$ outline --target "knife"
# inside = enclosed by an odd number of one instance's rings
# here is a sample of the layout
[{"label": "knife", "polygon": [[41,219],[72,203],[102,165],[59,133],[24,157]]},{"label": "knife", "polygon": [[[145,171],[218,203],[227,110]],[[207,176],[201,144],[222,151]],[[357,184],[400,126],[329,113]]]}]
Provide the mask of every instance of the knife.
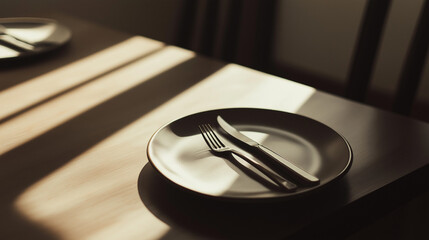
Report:
[{"label": "knife", "polygon": [[281,166],[296,177],[305,182],[313,184],[317,184],[321,181],[318,178],[310,174],[299,168],[299,167],[288,161],[273,151],[243,134],[236,129],[224,120],[221,116],[217,116],[217,121],[221,128],[231,136],[236,139],[245,144],[270,157],[269,159],[273,160],[277,165]]}]

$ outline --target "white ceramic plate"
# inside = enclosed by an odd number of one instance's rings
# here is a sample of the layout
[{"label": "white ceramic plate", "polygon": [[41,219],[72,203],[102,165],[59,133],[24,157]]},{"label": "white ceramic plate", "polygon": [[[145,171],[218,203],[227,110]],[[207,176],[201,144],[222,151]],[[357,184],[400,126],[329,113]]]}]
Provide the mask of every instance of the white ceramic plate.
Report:
[{"label": "white ceramic plate", "polygon": [[[284,112],[264,109],[242,108],[234,108],[208,111],[187,116],[176,120],[162,127],[152,136],[147,148],[147,154],[150,162],[156,170],[169,180],[184,188],[203,195],[223,198],[246,199],[282,198],[305,193],[319,188],[344,175],[351,166],[352,158],[351,147],[343,137],[331,128],[317,121],[300,115]],[[315,186],[300,186],[296,192],[290,193],[282,191],[274,187],[267,178],[258,173],[256,169],[250,170],[243,166],[249,165],[238,157],[226,158],[214,155],[209,149],[198,129],[199,124],[208,123],[217,128],[216,115],[220,115],[239,130],[268,147],[309,173],[317,176],[320,180],[320,184]],[[221,135],[225,142],[231,146],[235,143],[226,135]]]}]

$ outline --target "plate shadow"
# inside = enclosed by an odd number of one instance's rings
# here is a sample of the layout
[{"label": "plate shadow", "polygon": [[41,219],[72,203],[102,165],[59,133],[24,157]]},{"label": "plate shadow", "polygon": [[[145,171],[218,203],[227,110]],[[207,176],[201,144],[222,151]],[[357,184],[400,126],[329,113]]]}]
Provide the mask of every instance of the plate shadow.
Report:
[{"label": "plate shadow", "polygon": [[[336,207],[340,206],[347,201],[348,191],[346,177],[340,180],[309,194],[291,199],[245,200],[221,199],[205,196],[195,193],[176,185],[163,177],[148,163],[143,167],[138,180],[138,189],[140,197],[143,203],[156,217],[170,226],[170,231],[192,232],[206,238],[227,238],[266,239],[292,237],[297,233],[304,231],[308,226],[316,226],[319,219],[326,216],[328,212],[334,212]],[[169,239],[173,234],[166,233],[164,239]],[[316,233],[318,229],[315,227]]]}]

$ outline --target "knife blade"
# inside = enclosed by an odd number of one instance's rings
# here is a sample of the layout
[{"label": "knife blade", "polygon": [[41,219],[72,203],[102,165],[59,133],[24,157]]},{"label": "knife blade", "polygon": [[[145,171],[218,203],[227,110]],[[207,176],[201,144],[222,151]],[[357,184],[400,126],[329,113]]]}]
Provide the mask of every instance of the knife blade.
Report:
[{"label": "knife blade", "polygon": [[227,133],[234,138],[241,142],[266,155],[278,165],[282,167],[290,173],[301,180],[313,184],[317,184],[321,181],[316,177],[308,173],[276,153],[265,146],[250,138],[246,136],[228,123],[220,116],[217,116],[217,121],[221,128]]}]

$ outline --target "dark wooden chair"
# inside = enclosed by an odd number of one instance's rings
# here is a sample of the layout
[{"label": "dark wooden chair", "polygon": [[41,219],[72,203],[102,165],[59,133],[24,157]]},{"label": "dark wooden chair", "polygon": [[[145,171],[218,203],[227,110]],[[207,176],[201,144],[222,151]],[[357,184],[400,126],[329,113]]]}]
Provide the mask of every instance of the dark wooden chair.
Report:
[{"label": "dark wooden chair", "polygon": [[[279,68],[273,60],[272,52],[274,32],[278,0],[236,0],[232,1],[224,0],[183,0],[180,21],[173,41],[176,45],[213,57],[229,62],[233,62],[283,77],[328,91],[356,101],[368,103],[367,98],[371,79],[376,61],[377,54],[380,48],[382,35],[385,28],[392,2],[391,0],[368,0],[366,3],[347,75],[344,81],[345,85],[338,87],[330,87],[325,84],[330,81],[308,71],[287,66]],[[405,115],[410,114],[418,89],[425,63],[429,40],[429,2],[425,1],[422,8],[415,32],[412,38],[396,91],[393,95],[393,103],[386,109]]]},{"label": "dark wooden chair", "polygon": [[237,62],[244,65],[259,68],[262,66],[268,67],[272,33],[273,29],[274,16],[274,12],[276,1],[272,0],[261,1],[259,0],[237,0],[231,1],[223,0],[217,1],[205,0],[201,1],[193,0],[184,0],[179,26],[175,35],[176,39],[172,41],[179,46],[195,51],[202,54],[214,57],[231,62]]},{"label": "dark wooden chair", "polygon": [[[361,28],[358,43],[354,53],[353,62],[348,77],[348,83],[346,91],[346,97],[355,100],[364,102],[373,70],[376,54],[379,47],[380,39],[386,19],[387,13],[391,4],[391,0],[372,0],[367,3],[366,11]],[[427,53],[429,42],[429,1],[425,1],[421,10],[420,16],[413,36],[411,41],[406,59],[399,78],[399,83],[395,93],[391,110],[398,113],[406,115],[410,114],[421,80]]]}]

